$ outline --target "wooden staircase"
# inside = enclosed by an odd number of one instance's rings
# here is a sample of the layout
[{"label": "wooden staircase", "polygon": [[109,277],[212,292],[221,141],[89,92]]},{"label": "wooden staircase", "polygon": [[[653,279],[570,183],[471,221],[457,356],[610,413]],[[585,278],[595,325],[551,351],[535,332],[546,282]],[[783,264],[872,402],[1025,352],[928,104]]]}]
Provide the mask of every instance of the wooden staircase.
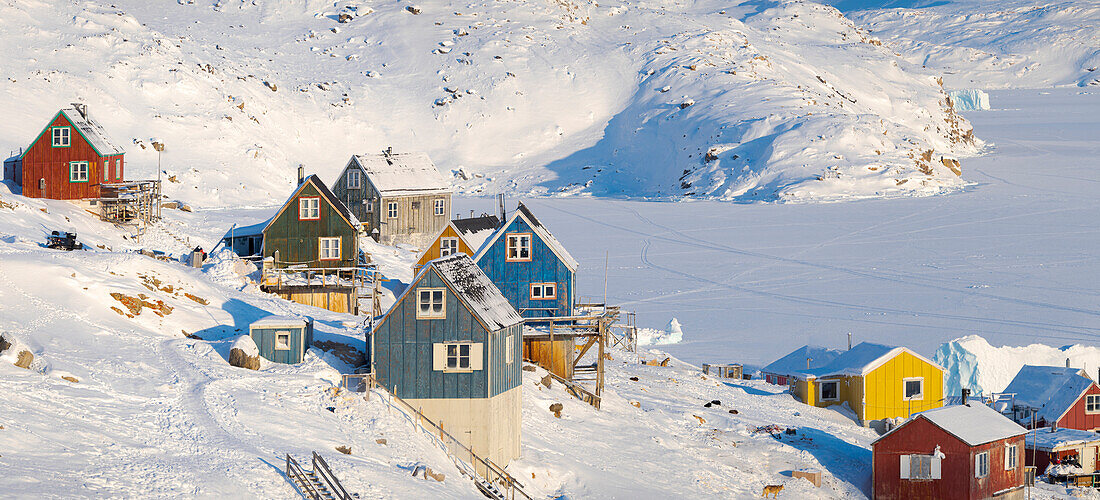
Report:
[{"label": "wooden staircase", "polygon": [[307,471],[292,457],[287,453],[286,458],[286,476],[304,497],[314,500],[351,500],[359,495],[350,495],[331,471],[326,461],[315,452],[312,452],[313,470]]}]

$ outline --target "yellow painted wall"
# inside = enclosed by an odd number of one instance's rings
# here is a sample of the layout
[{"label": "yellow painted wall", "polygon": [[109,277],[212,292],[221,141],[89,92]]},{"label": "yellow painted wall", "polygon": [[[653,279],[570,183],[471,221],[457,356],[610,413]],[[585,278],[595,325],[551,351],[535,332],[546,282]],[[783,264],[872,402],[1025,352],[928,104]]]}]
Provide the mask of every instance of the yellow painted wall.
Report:
[{"label": "yellow painted wall", "polygon": [[[907,417],[913,413],[943,406],[943,373],[941,369],[907,352],[903,352],[883,365],[866,375],[866,410],[863,416],[864,422],[886,418]],[[922,400],[905,401],[903,380],[910,377],[924,377],[924,394]]]},{"label": "yellow painted wall", "polygon": [[459,252],[464,253],[472,258],[473,256],[473,250],[467,244],[458,234],[449,223],[445,230],[434,239],[414,266],[413,270],[414,274],[430,261],[440,257],[440,239],[444,237],[451,237],[458,238],[459,242],[458,246]]}]

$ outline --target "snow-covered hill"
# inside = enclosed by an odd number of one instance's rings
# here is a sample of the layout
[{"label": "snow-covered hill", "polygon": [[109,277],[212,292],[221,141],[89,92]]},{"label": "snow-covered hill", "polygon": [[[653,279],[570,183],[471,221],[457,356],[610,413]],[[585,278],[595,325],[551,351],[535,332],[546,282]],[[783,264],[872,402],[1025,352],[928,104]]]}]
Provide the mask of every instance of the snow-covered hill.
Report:
[{"label": "snow-covered hill", "polygon": [[956,0],[936,2],[922,0],[897,2],[866,0],[841,0],[833,3],[843,9],[871,9],[848,13],[856,22],[870,30],[911,63],[924,65],[935,72],[942,72],[945,84],[951,88],[1033,88],[1063,85],[1100,85],[1100,6],[1096,2],[1015,0],[992,2],[977,0]]},{"label": "snow-covered hill", "polygon": [[949,109],[935,74],[897,56],[832,8],[813,3],[768,0],[761,2],[627,0],[599,3],[592,1],[431,1],[422,4],[308,0],[184,0],[176,2],[0,0],[0,45],[6,52],[0,102],[6,112],[0,127],[0,149],[25,147],[59,106],[81,99],[127,149],[133,177],[154,176],[156,160],[151,138],[166,143],[165,170],[179,182],[168,183],[167,194],[201,206],[270,204],[286,195],[299,163],[329,179],[336,175],[349,155],[385,148],[427,151],[463,192],[680,198],[684,196],[739,200],[824,200],[933,194],[963,186],[951,159],[976,152],[969,125]]}]

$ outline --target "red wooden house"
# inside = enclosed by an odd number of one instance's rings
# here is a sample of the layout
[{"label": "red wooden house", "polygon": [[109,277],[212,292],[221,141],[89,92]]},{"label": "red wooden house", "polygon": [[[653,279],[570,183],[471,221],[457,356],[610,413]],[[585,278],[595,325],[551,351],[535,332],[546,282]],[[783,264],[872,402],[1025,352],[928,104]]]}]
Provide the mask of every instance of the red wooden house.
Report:
[{"label": "red wooden house", "polygon": [[48,123],[33,142],[18,156],[5,161],[4,177],[22,187],[22,194],[28,197],[58,199],[84,199],[101,197],[101,184],[120,182],[124,179],[124,151],[108,138],[105,130],[89,116],[85,105],[73,104],[71,108],[61,109]]},{"label": "red wooden house", "polygon": [[1024,428],[987,406],[973,404],[942,407],[918,413],[872,443],[873,459],[873,498],[877,500],[900,499],[1019,499],[1024,497]]},{"label": "red wooden house", "polygon": [[1039,427],[1054,427],[1093,431],[1100,430],[1100,388],[1082,369],[1052,366],[1024,365],[1002,393],[1012,404],[1011,412],[1014,420],[1028,428]]},{"label": "red wooden house", "polygon": [[1093,432],[1062,428],[1039,428],[1031,431],[1027,434],[1025,444],[1027,450],[1026,457],[1026,465],[1035,466],[1039,474],[1045,473],[1051,464],[1060,463],[1075,463],[1081,467],[1084,473],[1095,473],[1100,467],[1100,434]]}]

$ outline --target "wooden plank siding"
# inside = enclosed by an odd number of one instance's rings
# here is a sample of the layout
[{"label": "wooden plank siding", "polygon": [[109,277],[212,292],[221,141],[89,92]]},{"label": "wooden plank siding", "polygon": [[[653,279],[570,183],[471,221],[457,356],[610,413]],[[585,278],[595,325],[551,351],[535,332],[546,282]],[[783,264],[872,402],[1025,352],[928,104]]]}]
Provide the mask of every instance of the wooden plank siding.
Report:
[{"label": "wooden plank siding", "polygon": [[1087,395],[1100,395],[1100,388],[1094,382],[1074,403],[1061,418],[1057,421],[1057,427],[1083,430],[1088,431],[1100,430],[1100,412],[1088,412],[1086,408]]},{"label": "wooden plank siding", "polygon": [[[327,200],[311,182],[306,181],[298,190],[277,216],[264,230],[263,257],[270,257],[279,251],[276,267],[284,267],[294,264],[304,264],[310,267],[355,267],[358,262],[358,232]],[[319,260],[320,237],[341,237],[341,255],[339,260]],[[303,197],[318,197],[322,200],[319,205],[319,220],[299,220],[299,199]]]},{"label": "wooden plank siding", "polygon": [[[296,364],[303,361],[305,351],[310,347],[311,339],[306,327],[288,328],[255,328],[250,330],[250,335],[256,343],[261,356],[270,361],[287,364]],[[275,349],[276,332],[290,332],[290,349]]]},{"label": "wooden plank siding", "polygon": [[[423,195],[392,196],[386,197],[381,196],[366,174],[355,161],[350,161],[332,187],[334,193],[351,211],[359,220],[368,234],[375,236],[374,230],[378,230],[376,240],[386,244],[407,243],[418,245],[424,245],[449,224],[451,209],[451,193],[435,193]],[[347,180],[352,170],[358,170],[361,180],[359,188],[348,188]],[[398,216],[392,219],[388,217],[388,205],[391,201],[398,203]],[[444,199],[444,210],[442,215],[435,215],[434,202],[439,199]]]},{"label": "wooden plank siding", "polygon": [[[522,218],[517,216],[476,262],[523,317],[572,316],[574,274],[542,240]],[[531,260],[524,262],[506,262],[507,233],[530,233],[532,237]],[[531,300],[530,295],[530,284],[552,282],[556,284],[556,300]],[[543,308],[551,309],[546,312]]]},{"label": "wooden plank siding", "polygon": [[[58,199],[76,199],[99,198],[102,182],[120,182],[124,177],[125,162],[123,154],[101,156],[85,139],[79,129],[72,124],[63,112],[59,112],[47,125],[27,149],[20,160],[22,173],[19,181],[23,188],[23,195],[28,197]],[[70,162],[88,161],[88,180],[84,182],[70,182]],[[70,147],[53,147],[51,129],[55,127],[70,127]],[[39,189],[39,179],[45,179],[45,189]],[[115,164],[116,160],[120,162],[122,172],[116,171]],[[104,179],[104,161],[107,161],[106,179]]]},{"label": "wooden plank siding", "polygon": [[[404,399],[475,398],[490,398],[488,387],[490,367],[494,364],[490,357],[491,337],[433,268],[423,273],[418,281],[411,284],[411,293],[404,295],[401,301],[393,306],[374,333],[375,357],[374,361],[379,383],[389,389],[397,388],[396,395]],[[485,370],[462,373],[435,371],[432,365],[432,343],[459,342],[482,343]],[[435,287],[446,288],[446,319],[416,320],[417,304],[415,290],[419,287]]]},{"label": "wooden plank siding", "polygon": [[[943,406],[943,373],[941,369],[905,351],[899,354],[865,376],[865,407],[863,412],[857,412],[865,422],[887,418],[906,417],[918,412]],[[923,399],[919,400],[907,401],[904,397],[903,379],[912,377],[919,377],[924,379]]]}]

